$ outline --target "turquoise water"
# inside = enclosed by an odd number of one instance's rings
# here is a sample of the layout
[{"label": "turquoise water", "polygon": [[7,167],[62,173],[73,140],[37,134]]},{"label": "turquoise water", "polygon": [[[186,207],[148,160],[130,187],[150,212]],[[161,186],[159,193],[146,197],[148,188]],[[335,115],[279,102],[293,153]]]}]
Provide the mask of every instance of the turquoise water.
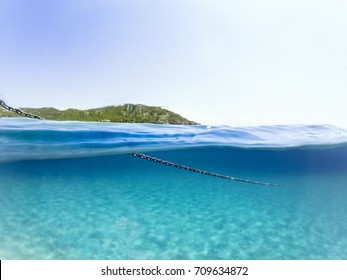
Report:
[{"label": "turquoise water", "polygon": [[[347,131],[329,126],[277,126],[240,128],[195,126],[176,126],[56,122],[1,118],[0,126],[0,259],[347,259]],[[177,163],[221,174],[254,180],[282,184],[281,186],[269,187],[230,181],[184,171],[133,157],[126,153],[135,151]]]}]

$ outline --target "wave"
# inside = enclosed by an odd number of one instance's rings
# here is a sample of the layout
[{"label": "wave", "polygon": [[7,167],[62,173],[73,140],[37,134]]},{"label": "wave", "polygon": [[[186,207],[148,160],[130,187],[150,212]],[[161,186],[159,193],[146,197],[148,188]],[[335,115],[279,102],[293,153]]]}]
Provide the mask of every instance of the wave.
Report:
[{"label": "wave", "polygon": [[30,159],[40,159],[107,155],[121,153],[142,152],[168,150],[188,148],[215,147],[220,147],[260,149],[283,149],[303,147],[324,147],[336,145],[347,145],[347,131],[330,125],[286,125],[243,127],[193,125],[169,125],[110,123],[36,120],[21,118],[0,118],[0,161],[8,161]]}]

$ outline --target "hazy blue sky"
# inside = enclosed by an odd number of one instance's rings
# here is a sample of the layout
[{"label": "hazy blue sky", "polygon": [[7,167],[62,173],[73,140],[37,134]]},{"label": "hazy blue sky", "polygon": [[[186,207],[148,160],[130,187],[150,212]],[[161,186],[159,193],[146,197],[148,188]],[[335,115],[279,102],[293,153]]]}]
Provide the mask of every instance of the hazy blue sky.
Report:
[{"label": "hazy blue sky", "polygon": [[32,107],[51,106],[59,108],[89,108],[113,104],[136,103],[162,106],[203,124],[254,125],[265,124],[328,123],[347,128],[347,0],[310,1],[300,0],[246,0],[233,1],[223,0],[179,0],[175,1],[143,0],[0,0],[0,98],[13,106]]}]

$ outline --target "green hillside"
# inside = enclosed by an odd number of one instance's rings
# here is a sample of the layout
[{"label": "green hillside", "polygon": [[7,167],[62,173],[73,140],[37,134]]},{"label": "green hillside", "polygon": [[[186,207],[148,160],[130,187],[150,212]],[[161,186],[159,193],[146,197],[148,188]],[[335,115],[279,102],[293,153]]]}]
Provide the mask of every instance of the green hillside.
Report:
[{"label": "green hillside", "polygon": [[[138,104],[125,104],[120,106],[110,106],[99,108],[84,110],[73,109],[61,110],[49,107],[39,108],[21,108],[23,111],[37,115],[48,120],[62,120],[85,121],[111,122],[132,123],[144,123],[167,124],[176,124],[195,125],[196,123],[168,110],[159,107],[149,106]],[[20,117],[16,114],[0,109],[0,116],[13,117]]]}]

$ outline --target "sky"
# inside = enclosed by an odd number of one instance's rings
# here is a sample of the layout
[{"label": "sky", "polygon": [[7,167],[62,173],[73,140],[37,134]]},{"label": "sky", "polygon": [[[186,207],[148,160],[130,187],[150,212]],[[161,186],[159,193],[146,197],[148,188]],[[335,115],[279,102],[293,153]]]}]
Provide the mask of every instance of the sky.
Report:
[{"label": "sky", "polygon": [[285,124],[332,124],[347,129],[347,0],[247,0],[86,0],[0,0],[0,98],[13,107],[55,107],[60,109],[75,108],[83,109],[128,103],[137,103],[163,107],[202,124],[239,126]]}]

